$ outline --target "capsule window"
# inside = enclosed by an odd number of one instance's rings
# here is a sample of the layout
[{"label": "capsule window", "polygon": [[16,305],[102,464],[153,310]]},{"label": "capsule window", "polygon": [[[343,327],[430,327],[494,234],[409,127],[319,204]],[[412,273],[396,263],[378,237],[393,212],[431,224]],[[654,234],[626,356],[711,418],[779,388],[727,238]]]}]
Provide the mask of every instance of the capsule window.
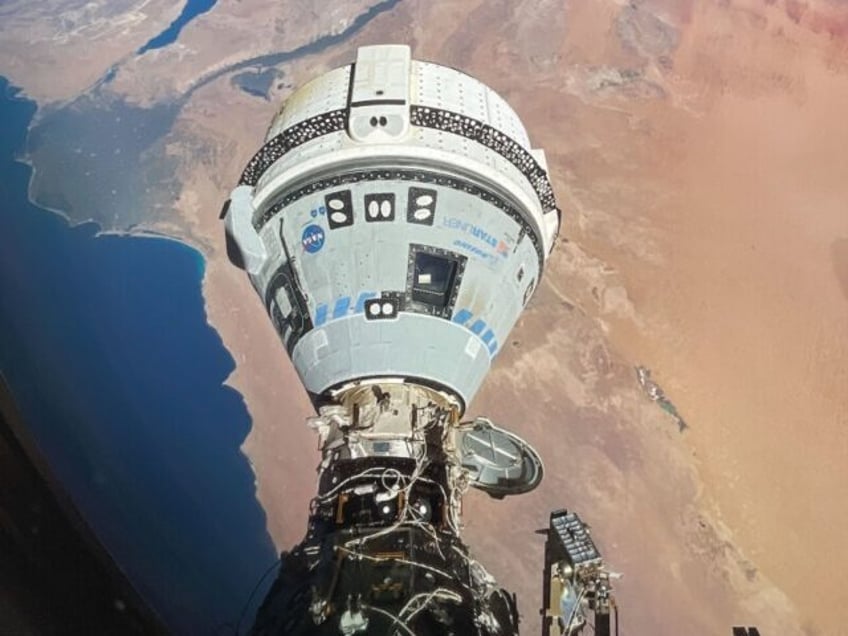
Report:
[{"label": "capsule window", "polygon": [[446,307],[450,302],[456,275],[458,263],[455,259],[419,251],[415,256],[413,277],[412,296],[413,301],[426,303],[435,307]]},{"label": "capsule window", "polygon": [[308,314],[301,309],[299,295],[293,282],[293,277],[287,262],[277,270],[272,277],[266,290],[266,306],[274,324],[280,336],[290,352],[303,334],[312,329],[312,324]]}]

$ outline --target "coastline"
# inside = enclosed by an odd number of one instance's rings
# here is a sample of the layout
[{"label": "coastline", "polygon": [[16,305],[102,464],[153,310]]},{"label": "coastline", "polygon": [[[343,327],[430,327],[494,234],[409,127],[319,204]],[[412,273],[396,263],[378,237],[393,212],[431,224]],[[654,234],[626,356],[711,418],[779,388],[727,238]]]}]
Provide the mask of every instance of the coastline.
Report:
[{"label": "coastline", "polygon": [[[254,368],[246,364],[249,351],[255,351],[253,340],[237,329],[225,318],[223,309],[231,304],[226,298],[239,297],[247,303],[253,300],[253,291],[247,283],[248,293],[243,295],[244,287],[240,282],[225,284],[211,282],[210,270],[217,271],[219,263],[215,261],[210,268],[212,256],[207,253],[207,247],[189,232],[176,232],[173,226],[160,229],[156,225],[128,230],[103,229],[95,219],[75,221],[65,212],[44,206],[34,199],[30,190],[34,179],[35,167],[29,159],[15,158],[17,162],[27,165],[32,171],[27,197],[31,204],[62,219],[72,229],[91,224],[97,228],[92,238],[107,236],[154,239],[176,243],[192,252],[199,266],[199,282],[203,299],[203,309],[207,324],[219,338],[222,346],[233,359],[234,367],[222,384],[235,390],[244,402],[252,424],[241,450],[254,476],[257,498],[263,505],[269,520],[269,531],[279,551],[300,541],[299,527],[305,531],[308,500],[297,507],[294,516],[302,523],[292,524],[286,520],[291,516],[274,504],[277,494],[268,492],[270,484],[290,481],[285,478],[259,480],[260,472],[277,473],[260,452],[263,447],[264,435],[257,430],[257,421],[263,430],[275,431],[274,417],[266,406],[277,401],[266,386],[256,392],[251,382],[244,375]],[[284,361],[281,378],[292,383],[300,383],[282,347],[279,352]],[[297,423],[305,430],[304,419],[313,413],[311,404],[305,395],[301,405],[302,415]],[[225,262],[224,267],[230,267],[242,277],[243,272]],[[260,306],[261,324],[265,324],[264,308]],[[293,472],[298,483],[304,471]],[[279,464],[283,457],[275,456],[274,463]]]},{"label": "coastline", "polygon": [[[235,390],[244,402],[252,423],[251,429],[242,446],[241,452],[253,473],[257,499],[266,510],[269,531],[278,549],[289,547],[300,540],[306,528],[308,505],[314,483],[314,471],[318,461],[317,450],[312,460],[307,452],[299,452],[295,455],[302,460],[296,469],[284,469],[292,458],[279,452],[269,454],[267,444],[292,441],[287,434],[279,435],[279,418],[273,412],[276,405],[288,413],[283,419],[290,427],[298,449],[314,448],[315,441],[303,422],[314,411],[282,347],[275,356],[262,356],[268,341],[276,342],[277,338],[243,272],[230,265],[225,255],[223,226],[216,215],[198,214],[199,225],[192,230],[178,223],[165,221],[139,225],[131,229],[105,229],[96,219],[74,220],[67,212],[38,202],[33,189],[38,168],[27,154],[14,157],[16,162],[26,166],[31,171],[27,187],[27,199],[30,204],[61,219],[70,230],[90,225],[95,227],[92,238],[113,236],[174,242],[189,250],[198,264],[200,285],[206,322],[221,341],[221,345],[233,359],[234,368],[222,384]],[[252,329],[245,330],[231,320],[233,298],[239,298],[238,306],[259,305],[247,320]],[[37,108],[27,133],[37,121],[41,106],[20,89],[15,97],[35,103]],[[264,367],[269,382],[259,382],[248,377]],[[287,398],[292,393],[301,394],[297,404],[292,405]],[[274,386],[278,382],[294,387],[294,391]],[[288,497],[296,499],[296,503],[288,505]]]},{"label": "coastline", "polygon": [[[66,215],[41,206],[32,196],[33,165],[21,157],[21,148],[37,105],[11,90],[4,105],[11,135],[4,135],[4,190],[9,195],[2,219],[4,245],[0,280],[3,290],[2,364],[36,439],[59,479],[110,556],[178,633],[204,631],[241,609],[243,585],[254,586],[256,563],[264,570],[275,551],[266,529],[264,512],[255,498],[255,473],[240,445],[250,425],[242,396],[222,387],[235,365],[218,332],[208,322],[201,285],[205,271],[205,255],[189,241],[139,228],[132,231],[105,231],[95,222],[71,223]],[[214,559],[190,540],[201,526],[218,548]],[[197,498],[197,484],[217,490],[215,499]],[[158,363],[167,361],[175,376],[163,384]],[[109,374],[109,370],[130,366],[132,373]],[[135,265],[142,262],[145,270],[141,277]]]},{"label": "coastline", "polygon": [[209,325],[214,329],[234,359],[235,367],[224,383],[242,396],[251,419],[251,428],[241,448],[255,474],[256,496],[266,512],[269,532],[278,550],[288,549],[301,540],[306,531],[309,502],[314,494],[317,466],[320,459],[314,434],[306,426],[305,419],[314,414],[312,405],[266,314],[265,310],[243,271],[230,264],[225,255],[223,224],[215,216],[213,228],[218,232],[206,236],[216,242],[210,256],[206,256],[206,268],[202,284],[205,311]]}]

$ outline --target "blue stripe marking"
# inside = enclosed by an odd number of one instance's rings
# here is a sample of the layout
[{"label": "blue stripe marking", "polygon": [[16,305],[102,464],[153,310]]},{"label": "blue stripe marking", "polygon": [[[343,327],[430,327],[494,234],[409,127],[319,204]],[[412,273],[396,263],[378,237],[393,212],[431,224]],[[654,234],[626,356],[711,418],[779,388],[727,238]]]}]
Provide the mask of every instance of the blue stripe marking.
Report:
[{"label": "blue stripe marking", "polygon": [[467,323],[473,316],[469,310],[465,309],[461,309],[453,317],[452,321],[456,323],[463,324]]},{"label": "blue stripe marking", "polygon": [[478,319],[469,327],[473,334],[480,335],[486,327],[486,323],[480,319]]},{"label": "blue stripe marking", "polygon": [[[475,317],[468,309],[459,309],[452,318],[453,323],[461,324],[477,336],[486,346],[491,356],[494,356],[498,349],[498,343],[492,330],[488,328],[485,321],[477,318],[469,327],[468,323]],[[333,306],[332,319],[342,318],[350,314],[356,315],[364,312],[365,301],[379,296],[376,292],[364,291],[359,293],[352,311],[351,307],[352,297],[346,296],[337,298]],[[316,311],[314,323],[317,328],[327,322],[329,310],[326,302],[316,306]]]},{"label": "blue stripe marking", "polygon": [[452,322],[460,324],[467,328],[473,333],[479,337],[481,341],[485,344],[491,356],[494,356],[498,349],[498,343],[492,329],[488,328],[484,320],[477,318],[469,327],[469,323],[474,317],[471,311],[467,309],[459,309],[452,318]]},{"label": "blue stripe marking", "polygon": [[315,326],[321,326],[327,321],[328,306],[323,303],[316,308],[315,322]]},{"label": "blue stripe marking", "polygon": [[348,295],[347,297],[341,297],[337,299],[334,307],[333,312],[332,318],[335,319],[345,316],[348,312],[351,303],[351,299]]}]

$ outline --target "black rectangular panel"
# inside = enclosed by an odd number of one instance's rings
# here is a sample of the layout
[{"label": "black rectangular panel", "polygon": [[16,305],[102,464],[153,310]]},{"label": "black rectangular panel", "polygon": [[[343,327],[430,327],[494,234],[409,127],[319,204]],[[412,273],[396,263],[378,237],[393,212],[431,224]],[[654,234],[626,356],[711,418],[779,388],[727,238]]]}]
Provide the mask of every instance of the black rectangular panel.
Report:
[{"label": "black rectangular panel", "polygon": [[344,190],[325,195],[325,202],[327,213],[329,229],[331,230],[352,225],[354,221],[351,194],[351,190]]},{"label": "black rectangular panel", "polygon": [[435,216],[437,191],[434,189],[415,187],[410,187],[408,191],[407,221],[411,223],[427,225],[433,225]]},{"label": "black rectangular panel", "polygon": [[365,218],[366,222],[383,222],[394,221],[396,208],[395,201],[395,194],[390,192],[388,193],[372,193],[364,195],[364,202]]}]

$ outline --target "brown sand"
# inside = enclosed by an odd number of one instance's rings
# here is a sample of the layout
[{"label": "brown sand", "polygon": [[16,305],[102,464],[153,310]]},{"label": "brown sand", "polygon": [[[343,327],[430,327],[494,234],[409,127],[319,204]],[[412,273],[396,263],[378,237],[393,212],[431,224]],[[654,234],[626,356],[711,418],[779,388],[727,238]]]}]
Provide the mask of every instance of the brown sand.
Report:
[{"label": "brown sand", "polygon": [[126,58],[169,25],[180,14],[180,4],[167,0],[137,0],[70,3],[59,0],[47,2],[32,2],[28,0],[13,0],[1,3],[0,11],[0,57],[3,73],[14,85],[22,86],[27,94],[42,106],[47,103],[72,99],[91,86],[107,72],[111,66]]},{"label": "brown sand", "polygon": [[[732,530],[738,546],[801,607],[810,624],[826,635],[839,633],[846,618],[848,552],[843,541],[848,509],[836,503],[845,497],[848,478],[848,305],[840,288],[838,239],[848,236],[848,159],[845,152],[848,142],[848,79],[844,67],[844,45],[829,35],[812,33],[802,21],[798,26],[779,8],[703,5],[694,8],[684,29],[666,87],[685,104],[684,112],[669,112],[668,103],[643,112],[632,140],[614,154],[637,153],[640,166],[631,177],[626,163],[613,155],[599,172],[621,174],[621,191],[639,190],[641,180],[651,189],[633,210],[615,213],[613,223],[646,225],[661,261],[653,267],[645,263],[634,246],[631,254],[594,240],[592,250],[621,273],[638,319],[615,320],[611,339],[630,359],[649,364],[692,426],[688,439],[698,454],[700,473],[716,513]],[[616,193],[598,196],[592,205],[614,210]],[[654,130],[672,137],[656,144]],[[829,57],[837,47],[842,67]],[[667,147],[674,161],[661,159]]]},{"label": "brown sand", "polygon": [[[254,424],[243,448],[257,476],[257,498],[266,510],[269,532],[280,549],[290,547],[302,538],[306,525],[309,501],[316,485],[315,469],[319,459],[316,440],[305,424],[305,418],[313,413],[312,406],[266,314],[262,303],[242,271],[232,266],[226,258],[223,228],[217,215],[231,185],[227,180],[237,176],[262,138],[277,105],[255,100],[236,90],[225,79],[199,90],[196,99],[184,109],[171,137],[169,152],[182,159],[184,186],[178,205],[181,212],[179,223],[163,229],[200,247],[208,260],[203,290],[208,318],[235,359],[236,369],[226,382],[242,394]],[[200,171],[193,159],[199,155],[206,157]]]}]

